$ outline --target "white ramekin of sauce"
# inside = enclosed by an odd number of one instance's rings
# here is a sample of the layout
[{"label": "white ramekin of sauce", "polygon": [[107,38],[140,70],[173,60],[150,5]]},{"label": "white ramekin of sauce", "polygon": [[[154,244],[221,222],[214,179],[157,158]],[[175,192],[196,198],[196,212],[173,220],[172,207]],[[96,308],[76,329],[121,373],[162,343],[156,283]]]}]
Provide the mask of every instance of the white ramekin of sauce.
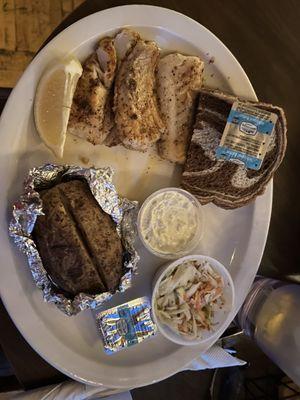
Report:
[{"label": "white ramekin of sauce", "polygon": [[196,198],[188,192],[182,189],[176,188],[165,188],[155,192],[145,200],[138,214],[138,230],[140,239],[149,251],[159,257],[170,259],[181,257],[191,252],[198,245],[203,233],[203,216],[200,204]]}]

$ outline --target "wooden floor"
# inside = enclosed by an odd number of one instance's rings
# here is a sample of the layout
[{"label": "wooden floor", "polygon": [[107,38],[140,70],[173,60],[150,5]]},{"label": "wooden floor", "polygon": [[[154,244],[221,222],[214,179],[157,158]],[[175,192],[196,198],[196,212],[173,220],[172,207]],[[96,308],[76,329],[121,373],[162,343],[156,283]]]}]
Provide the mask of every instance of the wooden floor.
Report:
[{"label": "wooden floor", "polygon": [[85,0],[0,0],[0,86],[5,88],[14,87],[18,79],[36,52],[44,41],[58,24],[71,12]]}]

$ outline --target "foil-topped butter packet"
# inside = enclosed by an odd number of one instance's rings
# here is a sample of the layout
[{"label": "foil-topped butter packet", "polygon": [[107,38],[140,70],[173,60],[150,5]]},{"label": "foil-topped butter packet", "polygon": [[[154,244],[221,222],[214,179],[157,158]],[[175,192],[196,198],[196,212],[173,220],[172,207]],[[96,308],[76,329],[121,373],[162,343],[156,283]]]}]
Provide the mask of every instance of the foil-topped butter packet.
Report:
[{"label": "foil-topped butter packet", "polygon": [[151,317],[151,305],[149,299],[146,297],[142,297],[104,311],[98,310],[93,310],[98,330],[103,341],[104,349],[105,353],[112,354],[136,344],[140,343],[146,339],[156,334],[157,330],[156,326]]},{"label": "foil-topped butter packet", "polygon": [[39,215],[43,215],[43,207],[39,192],[49,188],[65,180],[82,179],[86,181],[94,197],[104,212],[111,216],[116,225],[116,230],[122,241],[124,251],[123,272],[116,292],[122,292],[129,288],[139,260],[138,254],[134,246],[136,226],[137,202],[119,196],[112,181],[113,171],[110,167],[100,168],[84,168],[77,166],[46,164],[30,170],[25,180],[23,193],[13,206],[13,217],[10,223],[9,232],[18,248],[25,254],[35,283],[42,291],[43,297],[46,302],[54,304],[67,315],[74,315],[83,310],[97,307],[112,297],[113,292],[105,292],[97,294],[78,293],[74,298],[68,297],[53,283],[44,266],[32,236],[35,223]]},{"label": "foil-topped butter packet", "polygon": [[220,143],[216,151],[216,157],[220,159],[227,160],[235,163],[242,164],[248,169],[259,170],[261,166],[267,151],[274,137],[273,133],[278,117],[275,113],[250,105],[237,101],[233,103]]}]

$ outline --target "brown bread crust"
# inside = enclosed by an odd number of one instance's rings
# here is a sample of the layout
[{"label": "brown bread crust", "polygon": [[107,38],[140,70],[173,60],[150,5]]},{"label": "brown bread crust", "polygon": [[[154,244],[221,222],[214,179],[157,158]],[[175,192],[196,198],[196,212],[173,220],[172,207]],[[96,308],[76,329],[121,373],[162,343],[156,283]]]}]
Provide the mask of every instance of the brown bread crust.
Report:
[{"label": "brown bread crust", "polygon": [[[223,208],[231,209],[243,206],[253,201],[256,197],[264,192],[267,185],[276,170],[279,166],[284,156],[287,142],[286,133],[286,120],[283,110],[279,107],[268,104],[238,99],[247,104],[254,105],[262,109],[276,113],[278,117],[274,132],[275,142],[274,147],[267,152],[260,170],[256,171],[252,170],[246,170],[245,168],[232,163],[218,160],[207,156],[205,150],[196,138],[200,135],[207,135],[208,139],[215,139],[213,146],[217,146],[221,139],[232,104],[237,100],[237,97],[216,91],[202,90],[199,99],[199,103],[195,126],[188,153],[183,175],[182,183],[182,187],[196,195],[198,199],[203,205],[212,202]],[[246,179],[253,179],[253,184],[244,187],[240,187],[233,184],[233,177],[244,168]]]}]

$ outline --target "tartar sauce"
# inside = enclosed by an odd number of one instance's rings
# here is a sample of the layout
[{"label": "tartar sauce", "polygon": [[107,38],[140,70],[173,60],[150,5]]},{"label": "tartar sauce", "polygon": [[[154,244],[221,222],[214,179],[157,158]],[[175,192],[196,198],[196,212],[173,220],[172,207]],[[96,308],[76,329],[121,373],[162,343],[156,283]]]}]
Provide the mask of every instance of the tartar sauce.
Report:
[{"label": "tartar sauce", "polygon": [[142,208],[139,221],[140,232],[146,245],[155,252],[163,254],[174,254],[184,251],[194,239],[198,231],[199,217],[198,213],[199,211],[195,202],[179,190],[171,189],[170,190],[159,192],[147,200]]}]

